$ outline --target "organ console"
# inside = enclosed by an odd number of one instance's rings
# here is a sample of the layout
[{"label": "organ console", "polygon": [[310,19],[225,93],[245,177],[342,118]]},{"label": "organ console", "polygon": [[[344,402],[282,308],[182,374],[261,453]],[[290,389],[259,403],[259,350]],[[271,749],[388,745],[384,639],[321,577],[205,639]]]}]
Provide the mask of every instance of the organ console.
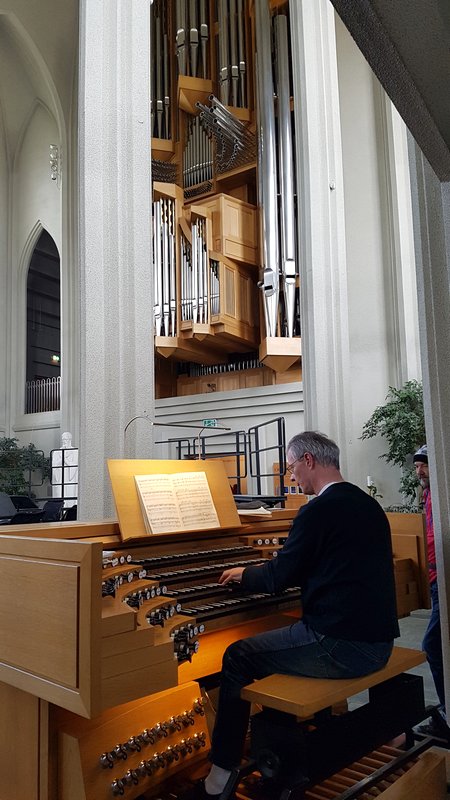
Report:
[{"label": "organ console", "polygon": [[[0,537],[0,614],[1,620],[0,701],[3,712],[0,730],[0,800],[108,800],[113,797],[136,798],[176,797],[204,763],[209,746],[210,707],[202,687],[220,672],[222,655],[227,645],[236,639],[287,624],[300,613],[300,589],[292,589],[276,597],[263,594],[244,595],[238,588],[218,585],[217,578],[229,566],[254,564],[275,556],[287,536],[294,511],[274,510],[271,517],[204,532],[160,534],[124,542],[117,522],[56,523],[3,527]],[[398,599],[406,605],[425,606],[426,564],[422,530],[396,532],[392,519]]]}]

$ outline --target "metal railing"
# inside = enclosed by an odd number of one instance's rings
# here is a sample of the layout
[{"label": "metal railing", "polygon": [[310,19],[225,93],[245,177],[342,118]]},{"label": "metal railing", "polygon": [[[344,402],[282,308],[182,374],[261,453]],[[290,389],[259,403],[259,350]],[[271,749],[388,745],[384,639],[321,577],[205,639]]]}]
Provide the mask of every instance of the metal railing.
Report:
[{"label": "metal railing", "polygon": [[[286,471],[286,441],[284,417],[278,417],[250,428],[247,432],[239,431],[225,434],[227,448],[217,451],[218,438],[224,434],[210,433],[192,437],[171,438],[155,443],[159,445],[170,444],[175,450],[177,459],[204,459],[226,457],[233,457],[235,461],[235,473],[227,478],[236,480],[236,495],[243,497],[241,483],[246,478],[252,478],[256,485],[256,494],[251,494],[252,500],[257,497],[271,502],[278,501],[284,508],[286,491],[284,482]],[[263,490],[263,478],[266,489],[272,479],[274,484],[275,494]]]},{"label": "metal railing", "polygon": [[[78,499],[78,461],[79,451],[77,447],[53,449],[50,453],[51,476],[52,498],[63,498],[65,506],[75,505]],[[65,501],[75,501],[68,503]]]},{"label": "metal railing", "polygon": [[58,375],[58,377],[26,381],[25,394],[25,413],[36,413],[54,411],[60,409],[60,395],[61,379]]},{"label": "metal railing", "polygon": [[[247,462],[246,431],[237,431],[236,432],[203,434],[192,438],[171,438],[155,443],[174,445],[176,449],[176,456],[177,460],[188,459],[198,459],[202,460],[215,458],[232,457],[235,461],[235,473],[227,474],[230,480],[236,480],[236,493],[241,495],[242,489],[241,483],[247,476]],[[225,450],[216,447],[221,444],[219,440],[225,438]],[[216,448],[215,450],[211,450],[211,446]]]},{"label": "metal railing", "polygon": [[[285,425],[284,417],[279,417],[249,428],[248,433],[248,450],[250,475],[256,479],[257,495],[261,495],[262,489],[261,478],[276,478],[279,483],[279,494],[284,499],[284,478],[286,471],[286,448]],[[273,469],[273,463],[279,464],[279,473]],[[269,438],[270,443],[264,445],[263,442]],[[272,466],[268,465],[269,456],[272,461]]]}]

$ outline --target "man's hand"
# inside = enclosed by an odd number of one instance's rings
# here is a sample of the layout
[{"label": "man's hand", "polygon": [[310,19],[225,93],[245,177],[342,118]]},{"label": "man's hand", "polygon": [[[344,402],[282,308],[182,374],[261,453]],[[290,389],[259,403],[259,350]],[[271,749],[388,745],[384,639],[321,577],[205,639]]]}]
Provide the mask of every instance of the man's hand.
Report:
[{"label": "man's hand", "polygon": [[243,567],[235,567],[237,568],[232,568],[224,571],[220,578],[218,579],[219,584],[225,585],[231,582],[241,582],[244,569]]}]

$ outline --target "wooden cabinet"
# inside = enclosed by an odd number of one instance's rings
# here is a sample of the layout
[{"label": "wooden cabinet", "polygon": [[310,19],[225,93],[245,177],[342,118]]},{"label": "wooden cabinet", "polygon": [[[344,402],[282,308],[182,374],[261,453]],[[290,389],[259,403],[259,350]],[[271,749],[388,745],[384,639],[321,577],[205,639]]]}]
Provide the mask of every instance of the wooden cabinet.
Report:
[{"label": "wooden cabinet", "polygon": [[[226,194],[220,193],[213,197],[203,200],[201,205],[212,213],[212,237],[213,249],[224,256],[239,263],[254,265],[259,265],[258,226],[257,208],[253,205]],[[190,207],[195,210],[195,203]]]},{"label": "wooden cabinet", "polygon": [[[294,253],[286,255],[281,244],[284,236],[283,208],[288,208],[294,218],[297,204],[293,187],[285,202],[281,177],[275,190],[273,229],[280,228],[280,255],[269,265],[265,264],[261,210],[266,204],[257,162],[257,138],[264,125],[257,117],[256,43],[255,4],[250,0],[237,4],[156,0],[152,5],[152,46],[157,58],[152,81],[152,158],[154,179],[154,232],[155,352],[169,361],[205,365],[236,364],[240,353],[251,353],[281,377],[292,366],[301,367],[298,279]],[[279,74],[275,88],[279,98],[272,101],[274,118],[281,113],[281,83],[287,102],[282,124],[274,125],[269,134],[264,130],[264,147],[275,145],[274,171],[287,172],[277,157],[285,152],[279,133],[293,126],[291,89],[287,75],[283,80]],[[181,395],[211,390],[200,381],[167,381],[167,370],[162,381],[157,374],[157,397]],[[277,41],[271,30],[279,27],[271,16],[289,18],[289,1],[269,2],[266,26],[270,41]],[[266,298],[274,293],[277,323],[270,337],[265,331]],[[248,385],[264,385],[267,374],[256,368]],[[238,391],[244,381],[220,378],[217,382]],[[280,156],[292,167],[294,152]],[[267,279],[267,269],[272,270],[273,284]],[[267,73],[272,81],[272,63]],[[277,63],[275,48],[271,59]]]}]

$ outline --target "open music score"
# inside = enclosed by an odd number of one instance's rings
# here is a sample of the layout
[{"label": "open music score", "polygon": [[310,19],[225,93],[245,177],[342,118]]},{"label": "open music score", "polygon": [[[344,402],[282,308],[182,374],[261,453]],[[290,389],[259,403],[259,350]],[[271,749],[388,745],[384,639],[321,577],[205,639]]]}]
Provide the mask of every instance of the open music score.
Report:
[{"label": "open music score", "polygon": [[[189,537],[197,531],[208,537],[210,530],[240,528],[241,524],[224,464],[220,459],[206,460],[140,459],[108,459],[108,467],[122,540],[146,539],[151,535],[164,536],[167,532]],[[149,534],[148,521],[144,524],[144,514],[136,477],[155,479],[154,483],[146,485],[153,496],[145,501],[150,505],[154,524]],[[173,497],[169,489],[170,482],[183,496],[181,524],[174,516],[174,509],[161,507],[165,498]],[[195,477],[202,473],[205,477],[196,481]]]},{"label": "open music score", "polygon": [[161,534],[176,531],[185,531],[206,530],[221,527],[213,501],[205,471],[188,473],[184,472],[170,474],[135,475],[135,482],[146,529],[149,534]]}]

